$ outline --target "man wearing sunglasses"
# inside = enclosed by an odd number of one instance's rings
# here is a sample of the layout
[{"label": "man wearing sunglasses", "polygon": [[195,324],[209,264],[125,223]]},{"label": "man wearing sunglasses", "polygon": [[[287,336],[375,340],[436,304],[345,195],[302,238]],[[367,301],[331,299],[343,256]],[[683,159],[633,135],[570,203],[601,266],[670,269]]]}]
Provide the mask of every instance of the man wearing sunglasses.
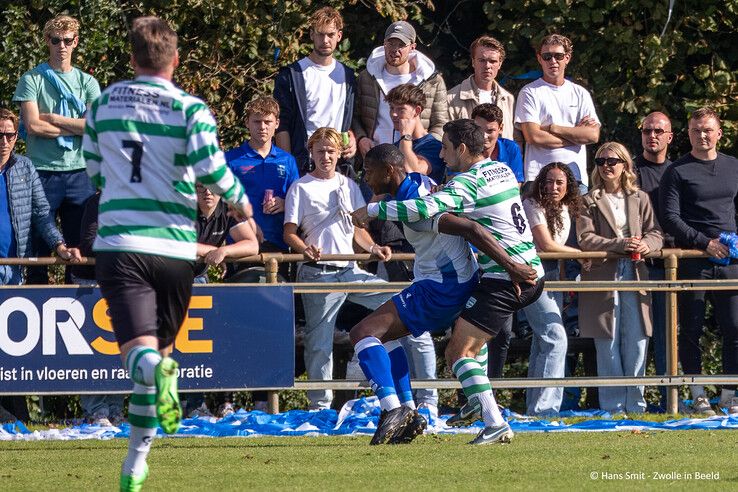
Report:
[{"label": "man wearing sunglasses", "polygon": [[565,70],[571,59],[573,47],[571,41],[567,37],[557,34],[551,34],[542,39],[536,56],[543,73],[541,78],[523,87],[519,93],[515,114],[515,124],[522,131],[526,144],[524,163],[526,186],[530,184],[537,176],[541,168],[551,162],[563,162],[578,170],[583,184],[587,186],[587,170],[586,145],[596,143],[599,139],[600,125],[591,96],[585,88],[566,79]]},{"label": "man wearing sunglasses", "polygon": [[[670,120],[664,113],[656,111],[649,114],[643,121],[640,128],[643,152],[634,158],[634,165],[639,187],[649,195],[656,217],[660,217],[660,207],[659,200],[660,180],[672,162],[667,158],[668,149],[673,137],[672,128]],[[666,348],[665,293],[654,291],[652,294],[652,341],[654,349],[654,359],[657,375],[666,374]],[[645,260],[648,268],[650,280],[663,280],[665,275],[663,259],[649,258]],[[665,233],[664,238],[664,247],[673,247],[673,238]],[[666,400],[666,387],[660,387],[661,403],[663,408]]]},{"label": "man wearing sunglasses", "polygon": [[[67,243],[75,247],[79,244],[81,220],[86,200],[93,195],[94,190],[86,173],[81,144],[84,127],[84,115],[88,106],[100,95],[100,87],[94,77],[72,66],[72,55],[79,42],[79,22],[70,16],[58,16],[46,23],[43,30],[44,39],[49,50],[48,60],[22,75],[13,96],[13,101],[20,105],[22,122],[26,133],[27,154],[35,166],[50,206],[51,217],[60,216],[62,232]],[[28,268],[28,282],[36,284],[47,284],[48,280],[46,267]],[[49,256],[50,251],[37,233],[33,239],[33,254],[37,256]]]}]

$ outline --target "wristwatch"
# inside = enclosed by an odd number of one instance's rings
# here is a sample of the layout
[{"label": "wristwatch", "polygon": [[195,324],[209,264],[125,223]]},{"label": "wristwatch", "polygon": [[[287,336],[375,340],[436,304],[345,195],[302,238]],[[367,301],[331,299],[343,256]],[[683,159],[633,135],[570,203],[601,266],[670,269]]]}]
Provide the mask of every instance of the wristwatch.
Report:
[{"label": "wristwatch", "polygon": [[411,141],[413,140],[413,138],[411,134],[405,134],[400,137],[400,140]]}]

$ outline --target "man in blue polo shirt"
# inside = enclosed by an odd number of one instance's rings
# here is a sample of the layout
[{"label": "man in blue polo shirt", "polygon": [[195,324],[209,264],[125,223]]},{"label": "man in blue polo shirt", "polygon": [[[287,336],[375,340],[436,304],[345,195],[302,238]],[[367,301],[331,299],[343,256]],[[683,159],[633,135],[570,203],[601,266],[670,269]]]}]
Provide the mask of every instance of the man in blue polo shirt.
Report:
[{"label": "man in blue polo shirt", "polygon": [[475,123],[483,129],[485,134],[485,138],[483,155],[491,160],[505,163],[513,172],[519,184],[521,184],[525,181],[524,177],[522,156],[518,145],[515,141],[501,137],[503,130],[503,111],[497,106],[490,103],[485,103],[477,106],[473,109],[471,116]]},{"label": "man in blue polo shirt", "polygon": [[263,233],[260,246],[260,252],[285,252],[289,249],[283,238],[283,229],[285,202],[285,197],[290,185],[299,179],[296,161],[292,155],[273,144],[272,140],[279,122],[280,109],[276,100],[271,97],[260,97],[250,102],[246,108],[246,122],[251,138],[240,146],[229,151],[225,155],[229,167],[242,183],[251,203],[263,205],[254,207],[254,218]]}]

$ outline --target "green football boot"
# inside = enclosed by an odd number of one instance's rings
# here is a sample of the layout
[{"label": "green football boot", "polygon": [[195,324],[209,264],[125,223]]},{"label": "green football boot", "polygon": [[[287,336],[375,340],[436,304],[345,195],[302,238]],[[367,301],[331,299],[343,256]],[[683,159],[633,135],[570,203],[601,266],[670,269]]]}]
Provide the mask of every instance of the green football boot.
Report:
[{"label": "green football boot", "polygon": [[179,428],[182,417],[182,410],[179,399],[177,380],[177,371],[178,363],[169,357],[164,357],[156,367],[155,372],[156,396],[156,412],[159,423],[161,427],[166,434],[175,434]]},{"label": "green football boot", "polygon": [[137,492],[141,491],[144,483],[148,476],[149,472],[148,465],[146,465],[143,474],[137,476],[121,474],[120,481],[120,492]]}]

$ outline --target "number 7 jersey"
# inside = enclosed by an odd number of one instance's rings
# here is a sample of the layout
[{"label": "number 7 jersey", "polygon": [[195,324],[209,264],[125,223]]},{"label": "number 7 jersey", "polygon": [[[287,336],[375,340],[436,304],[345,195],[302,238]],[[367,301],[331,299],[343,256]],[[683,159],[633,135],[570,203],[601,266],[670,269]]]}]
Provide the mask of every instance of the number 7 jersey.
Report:
[{"label": "number 7 jersey", "polygon": [[[539,278],[543,276],[541,261],[537,254],[530,229],[521,202],[518,184],[514,174],[506,164],[494,161],[482,161],[471,166],[468,171],[455,175],[442,190],[427,196],[411,200],[370,203],[367,207],[368,215],[384,220],[398,220],[402,222],[414,222],[434,216],[442,212],[456,213],[480,224],[488,230],[515,261],[527,264],[536,269]],[[509,279],[508,273],[490,257],[480,253],[478,260],[485,277]]]},{"label": "number 7 jersey", "polygon": [[83,153],[87,163],[87,171],[94,185],[101,189],[97,237],[93,247],[94,251],[119,251],[152,254],[187,260],[196,259],[196,231],[197,205],[195,182],[199,182],[230,203],[244,205],[249,202],[241,185],[227,167],[217,139],[216,123],[208,107],[199,99],[184,92],[165,79],[140,76],[134,80],[115,83],[105,90],[88,111],[83,139]]}]

